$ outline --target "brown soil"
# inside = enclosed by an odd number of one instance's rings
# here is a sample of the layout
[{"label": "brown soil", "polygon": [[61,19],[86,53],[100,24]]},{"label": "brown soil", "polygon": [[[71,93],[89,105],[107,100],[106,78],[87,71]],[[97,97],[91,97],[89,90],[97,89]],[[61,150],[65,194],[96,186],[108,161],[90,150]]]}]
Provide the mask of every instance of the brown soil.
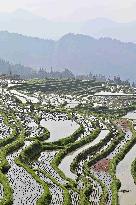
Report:
[{"label": "brown soil", "polygon": [[92,167],[94,170],[99,172],[100,171],[108,172],[109,168],[110,159],[107,159],[105,158],[99,161],[94,165]]}]

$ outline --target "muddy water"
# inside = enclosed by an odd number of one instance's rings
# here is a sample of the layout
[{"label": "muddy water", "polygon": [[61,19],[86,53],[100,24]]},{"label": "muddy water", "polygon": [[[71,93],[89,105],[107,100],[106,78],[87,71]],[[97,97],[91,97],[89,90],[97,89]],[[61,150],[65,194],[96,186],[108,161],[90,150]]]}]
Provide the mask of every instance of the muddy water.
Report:
[{"label": "muddy water", "polygon": [[41,126],[45,127],[49,130],[50,134],[50,138],[47,140],[50,142],[56,141],[62,138],[68,137],[69,136],[75,132],[80,126],[74,121],[70,120],[47,120],[47,121],[43,119],[40,124],[41,124]]},{"label": "muddy water", "polygon": [[8,178],[11,186],[13,190],[13,205],[23,205],[27,204],[36,205],[36,202],[40,197],[44,191],[41,185],[40,186],[27,171],[23,168],[15,164],[15,158],[19,156],[20,152],[30,145],[32,143],[28,141],[26,141],[24,147],[13,153],[12,153],[6,157],[7,160],[11,167],[8,172],[7,175]]},{"label": "muddy water", "polygon": [[60,169],[64,172],[67,177],[74,179],[76,179],[76,175],[71,172],[70,169],[70,165],[74,159],[78,154],[92,146],[93,146],[100,142],[100,140],[104,139],[106,137],[109,132],[108,130],[101,130],[101,131],[97,138],[92,142],[89,142],[91,143],[85,145],[73,152],[66,156],[61,162],[59,166]]},{"label": "muddy water", "polygon": [[136,120],[136,111],[131,111],[133,112],[128,112],[127,115],[126,114],[123,118],[131,119],[132,120]]},{"label": "muddy water", "polygon": [[135,205],[136,203],[136,185],[134,183],[133,176],[132,178],[131,171],[131,165],[134,160],[135,160],[136,156],[136,145],[134,145],[132,149],[126,154],[125,158],[121,161],[117,167],[116,174],[117,178],[121,181],[121,186],[120,190],[129,190],[129,192],[125,193],[123,193],[119,191],[119,204],[122,205]]}]

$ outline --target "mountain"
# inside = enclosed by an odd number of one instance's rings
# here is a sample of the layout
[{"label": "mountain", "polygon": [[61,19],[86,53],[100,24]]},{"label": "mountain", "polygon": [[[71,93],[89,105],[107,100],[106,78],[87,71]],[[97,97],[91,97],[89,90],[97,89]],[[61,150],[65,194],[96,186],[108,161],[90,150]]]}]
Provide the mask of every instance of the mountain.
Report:
[{"label": "mountain", "polygon": [[51,58],[51,52],[53,51],[55,42],[51,40],[44,40],[37,38],[33,38],[24,36],[20,34],[11,33],[7,32],[0,32],[0,56],[1,58],[9,61],[15,64],[20,64],[32,67],[46,66],[44,65],[50,66]]},{"label": "mountain", "polygon": [[90,72],[98,74],[112,75],[119,75],[126,79],[130,79],[135,80],[136,72],[136,45],[132,43],[123,43],[119,41],[108,38],[104,38],[96,39],[89,36],[78,34],[77,35],[71,34],[67,34],[57,41],[51,40],[47,40],[36,38],[28,37],[21,35],[13,33],[4,32],[0,32],[0,58],[7,60],[15,64],[22,64],[28,67],[38,68],[41,67],[48,68],[52,67],[56,70],[60,70],[66,68],[70,70],[75,74],[86,74]]},{"label": "mountain", "polygon": [[107,37],[113,38],[126,42],[136,42],[136,21],[132,22],[124,23],[120,23],[104,18],[91,19],[91,20],[80,22],[56,22],[48,20],[44,17],[38,16],[26,10],[22,9],[19,9],[15,11],[10,13],[0,13],[0,30],[2,31],[6,31],[23,34],[24,35],[28,35],[34,37],[36,36],[40,38],[57,40],[63,36],[64,35],[70,32],[71,33],[89,35],[96,38]]},{"label": "mountain", "polygon": [[79,27],[80,29],[80,23],[64,22],[55,22],[47,20],[46,18],[35,15],[28,11],[23,9],[19,9],[11,13],[0,13],[0,30],[3,31],[7,31],[17,33],[34,37],[36,36],[40,38],[53,39],[57,39],[61,37],[65,34],[69,32],[73,32],[76,33],[80,32]]},{"label": "mountain", "polygon": [[124,42],[136,42],[136,21],[134,21],[126,23],[121,23],[115,22],[111,20],[103,18],[99,18],[85,22],[84,23],[81,28],[80,33],[93,36],[93,37],[98,38],[105,37],[109,37],[111,38],[120,40]]}]

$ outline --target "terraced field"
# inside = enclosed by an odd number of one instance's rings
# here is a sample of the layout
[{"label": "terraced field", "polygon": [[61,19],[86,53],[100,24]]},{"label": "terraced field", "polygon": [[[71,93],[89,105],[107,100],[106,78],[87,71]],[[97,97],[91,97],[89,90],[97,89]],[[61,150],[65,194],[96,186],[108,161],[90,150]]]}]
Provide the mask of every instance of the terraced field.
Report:
[{"label": "terraced field", "polygon": [[12,204],[17,205],[80,205],[136,205],[136,113],[136,98],[134,90],[131,86],[110,84],[101,82],[74,80],[44,80],[42,81],[34,80],[19,85],[15,85],[9,88],[5,87],[1,95],[0,106],[0,205],[8,205]]}]

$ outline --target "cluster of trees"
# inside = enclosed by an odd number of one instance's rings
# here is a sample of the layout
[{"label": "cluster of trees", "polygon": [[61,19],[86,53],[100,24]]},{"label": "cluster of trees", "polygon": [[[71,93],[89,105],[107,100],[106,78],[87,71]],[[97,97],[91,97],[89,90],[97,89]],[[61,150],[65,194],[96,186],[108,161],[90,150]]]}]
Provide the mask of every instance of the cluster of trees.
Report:
[{"label": "cluster of trees", "polygon": [[[50,71],[48,71],[44,68],[40,68],[37,72],[37,70],[32,68],[28,66],[24,66],[20,64],[13,64],[8,61],[6,61],[2,59],[0,59],[0,72],[1,76],[3,74],[10,75],[11,73],[24,79],[31,79],[35,78],[42,79],[48,78],[49,79],[72,79],[87,80],[91,80],[99,82],[106,82],[113,83],[117,84],[130,85],[130,83],[128,80],[124,81],[123,82],[119,76],[114,76],[114,79],[107,78],[105,75],[98,74],[94,74],[94,76],[91,72],[88,74],[80,75],[74,75],[73,72],[68,69],[64,69],[63,71],[53,71],[52,67]],[[133,82],[133,87],[135,87],[135,85]]]},{"label": "cluster of trees", "polygon": [[1,76],[3,74],[10,75],[11,73],[17,75],[18,75],[22,78],[23,78],[27,79],[31,77],[33,72],[32,68],[25,66],[24,66],[20,64],[14,64],[16,65],[9,63],[9,62],[2,59],[0,59],[0,72]]},{"label": "cluster of trees", "polygon": [[59,71],[53,71],[51,67],[51,71],[49,72],[46,71],[46,69],[40,68],[41,69],[37,72],[35,72],[35,77],[37,77],[41,79],[47,78],[62,79],[74,79],[75,77],[74,75],[70,70],[66,69],[65,70],[61,72]]}]

